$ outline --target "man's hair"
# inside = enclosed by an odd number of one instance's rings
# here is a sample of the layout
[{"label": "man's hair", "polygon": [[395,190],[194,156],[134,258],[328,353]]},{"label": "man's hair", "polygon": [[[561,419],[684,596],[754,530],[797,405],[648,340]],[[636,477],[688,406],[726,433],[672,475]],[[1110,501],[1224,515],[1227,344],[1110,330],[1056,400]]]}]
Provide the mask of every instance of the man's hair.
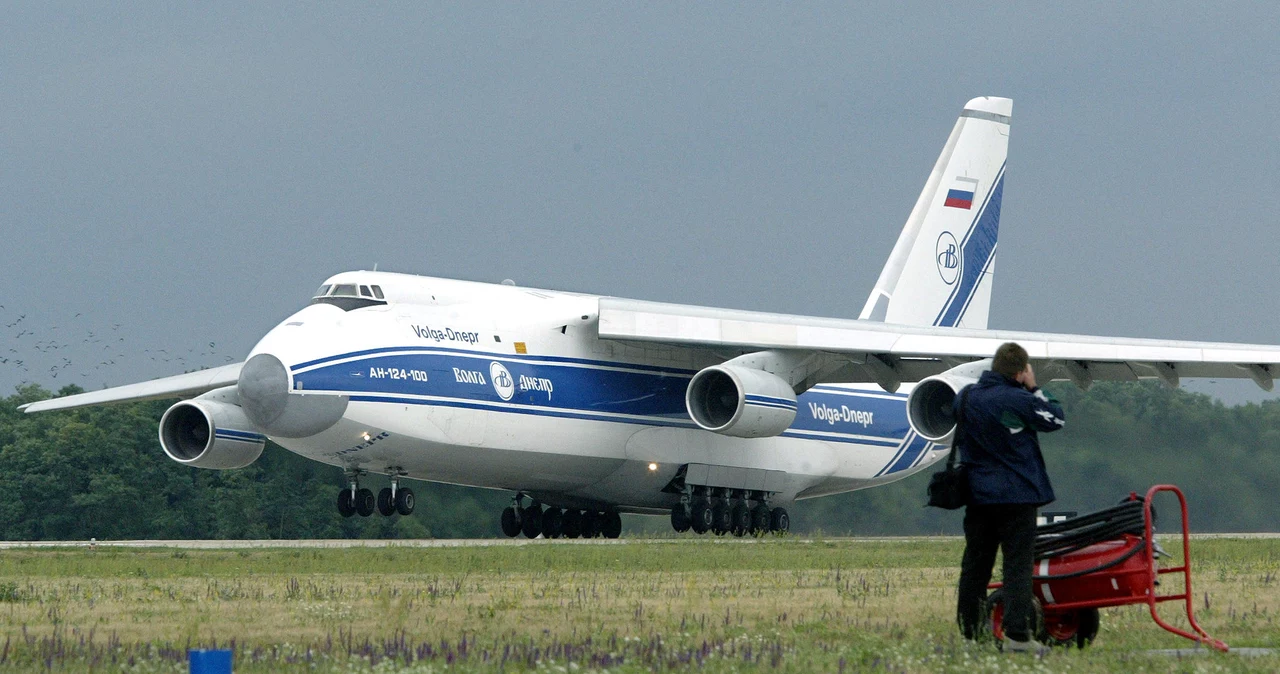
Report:
[{"label": "man's hair", "polygon": [[1017,343],[1007,342],[998,347],[993,358],[992,369],[997,372],[1011,379],[1015,379],[1029,364],[1029,357],[1027,351]]}]

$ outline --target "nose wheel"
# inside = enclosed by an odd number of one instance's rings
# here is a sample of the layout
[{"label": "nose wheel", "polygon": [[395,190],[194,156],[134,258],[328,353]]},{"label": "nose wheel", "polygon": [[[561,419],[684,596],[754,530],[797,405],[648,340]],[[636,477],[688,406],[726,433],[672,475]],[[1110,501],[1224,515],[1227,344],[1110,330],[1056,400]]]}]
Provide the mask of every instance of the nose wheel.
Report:
[{"label": "nose wheel", "polygon": [[363,517],[369,516],[376,512],[384,516],[390,516],[397,513],[405,517],[413,513],[416,502],[412,489],[398,486],[402,472],[398,471],[392,475],[391,487],[381,489],[375,497],[373,491],[359,486],[359,480],[366,472],[358,470],[347,471],[348,486],[340,491],[337,498],[337,508],[340,515],[346,519],[357,514]]}]

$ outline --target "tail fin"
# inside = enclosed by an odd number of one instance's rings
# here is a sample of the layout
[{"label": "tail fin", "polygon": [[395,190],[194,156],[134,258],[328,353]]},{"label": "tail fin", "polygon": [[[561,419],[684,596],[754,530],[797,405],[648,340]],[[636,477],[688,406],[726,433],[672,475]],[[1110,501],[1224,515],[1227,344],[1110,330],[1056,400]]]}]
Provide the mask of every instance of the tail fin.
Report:
[{"label": "tail fin", "polygon": [[941,153],[859,318],[900,324],[979,328],[987,327],[1012,106],[1010,98],[980,97],[967,102]]}]

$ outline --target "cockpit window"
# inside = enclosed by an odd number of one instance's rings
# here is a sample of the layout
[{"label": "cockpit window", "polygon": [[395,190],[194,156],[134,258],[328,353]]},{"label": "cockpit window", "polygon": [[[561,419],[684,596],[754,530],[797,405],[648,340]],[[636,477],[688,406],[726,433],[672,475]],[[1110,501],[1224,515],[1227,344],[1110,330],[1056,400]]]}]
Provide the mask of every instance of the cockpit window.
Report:
[{"label": "cockpit window", "polygon": [[373,286],[354,284],[336,284],[321,286],[312,302],[334,305],[346,311],[373,306],[383,306],[387,304],[378,286]]}]

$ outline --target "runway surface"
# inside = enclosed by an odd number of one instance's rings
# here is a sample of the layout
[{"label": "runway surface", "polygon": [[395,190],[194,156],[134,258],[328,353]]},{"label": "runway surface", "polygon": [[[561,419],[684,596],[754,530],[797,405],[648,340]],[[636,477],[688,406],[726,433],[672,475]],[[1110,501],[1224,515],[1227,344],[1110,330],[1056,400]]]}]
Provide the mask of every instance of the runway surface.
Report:
[{"label": "runway surface", "polygon": [[[603,539],[520,539],[352,539],[266,540],[129,540],[105,541],[0,541],[0,549],[111,547],[122,548],[237,549],[273,548],[440,548],[541,545],[622,545],[634,543],[683,545],[705,543],[729,545],[747,545],[766,544],[780,540],[775,538],[637,538]],[[958,536],[908,536],[904,537],[826,537],[819,539],[792,537],[781,539],[793,543],[902,543],[953,542],[963,540]],[[1192,534],[1192,540],[1229,539],[1280,539],[1280,533]]]}]

